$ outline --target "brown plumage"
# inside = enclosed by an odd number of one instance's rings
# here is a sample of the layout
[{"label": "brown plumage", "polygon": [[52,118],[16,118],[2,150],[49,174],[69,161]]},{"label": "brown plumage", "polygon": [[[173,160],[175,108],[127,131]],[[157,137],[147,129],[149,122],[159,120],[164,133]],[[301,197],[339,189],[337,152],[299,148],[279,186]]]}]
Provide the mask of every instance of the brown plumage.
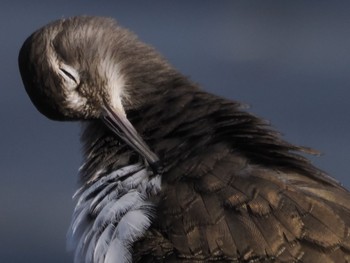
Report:
[{"label": "brown plumage", "polygon": [[[145,180],[147,188],[142,196],[143,207],[135,211],[144,211],[149,216],[150,224],[131,238],[126,245],[129,251],[124,258],[116,258],[116,262],[269,262],[350,262],[350,193],[334,180],[311,164],[300,152],[312,152],[311,150],[293,145],[285,141],[264,121],[244,111],[239,103],[227,100],[205,92],[175,70],[151,48],[138,41],[134,35],[116,25],[112,19],[93,17],[76,17],[54,22],[33,34],[25,43],[20,52],[19,63],[24,84],[33,102],[40,111],[50,118],[64,120],[83,120],[85,124],[82,139],[85,159],[80,178],[82,186],[73,224],[73,236],[77,235],[76,262],[111,262],[114,241],[123,218],[129,211],[123,212],[120,219],[116,214],[104,224],[95,228],[96,223],[103,214],[103,199],[113,193],[119,193],[109,202],[118,202],[125,192],[117,187],[130,179],[137,186],[131,173],[121,178],[110,177],[114,172],[133,164],[141,164],[147,175]],[[125,122],[125,115],[142,139],[137,139],[132,127],[120,131],[111,124],[106,124],[106,112],[113,112]],[[94,243],[108,235],[105,250],[97,249]],[[158,176],[161,180],[160,190],[151,183]],[[80,202],[89,204],[88,209],[79,208]],[[110,84],[110,78],[117,79],[118,85]],[[84,232],[86,226],[94,231],[89,234]],[[150,210],[144,205],[144,201],[153,206]],[[76,221],[79,234],[75,234],[74,227]],[[134,145],[134,135],[139,144]],[[50,62],[54,56],[56,62]],[[133,185],[128,191],[134,191]],[[73,78],[72,84],[68,78]]]}]

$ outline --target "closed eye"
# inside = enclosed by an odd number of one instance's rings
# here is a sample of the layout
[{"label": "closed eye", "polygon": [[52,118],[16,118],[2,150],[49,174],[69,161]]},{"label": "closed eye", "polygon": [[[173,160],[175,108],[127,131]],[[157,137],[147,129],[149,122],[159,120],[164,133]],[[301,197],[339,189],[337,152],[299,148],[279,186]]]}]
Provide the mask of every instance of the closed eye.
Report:
[{"label": "closed eye", "polygon": [[62,68],[60,68],[60,71],[64,73],[65,75],[76,83],[78,84],[77,80],[75,79],[73,75],[66,70]]},{"label": "closed eye", "polygon": [[79,85],[80,82],[79,75],[78,71],[74,69],[74,68],[70,66],[65,64],[61,64],[59,68],[59,72],[62,77],[69,83],[71,87],[75,86],[75,87]]}]

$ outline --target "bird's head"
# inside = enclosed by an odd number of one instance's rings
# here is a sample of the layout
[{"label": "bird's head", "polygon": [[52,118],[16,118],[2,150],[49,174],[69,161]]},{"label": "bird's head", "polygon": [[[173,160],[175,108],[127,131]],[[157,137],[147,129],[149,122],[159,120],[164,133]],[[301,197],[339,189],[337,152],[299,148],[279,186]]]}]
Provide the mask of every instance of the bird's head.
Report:
[{"label": "bird's head", "polygon": [[120,72],[121,66],[118,62],[118,57],[126,44],[120,42],[132,42],[133,34],[117,26],[114,20],[108,18],[94,17],[74,17],[69,19],[64,19],[53,22],[33,33],[24,43],[19,53],[19,67],[26,90],[32,101],[39,111],[50,119],[59,120],[70,120],[99,118],[103,112],[103,107],[107,104],[119,111],[123,112],[123,104],[127,102],[124,87],[125,83]]},{"label": "bird's head", "polygon": [[125,113],[125,108],[132,108],[126,89],[127,83],[122,73],[123,68],[132,60],[137,60],[136,53],[141,53],[142,49],[147,50],[146,46],[137,40],[134,34],[118,26],[113,19],[98,17],[86,17],[82,16],[59,20],[49,24],[35,32],[24,42],[19,54],[19,67],[23,82],[27,92],[33,103],[39,111],[50,119],[59,120],[76,120],[103,119],[107,126],[116,133],[150,162],[156,161],[156,156],[152,153],[127,119]]}]

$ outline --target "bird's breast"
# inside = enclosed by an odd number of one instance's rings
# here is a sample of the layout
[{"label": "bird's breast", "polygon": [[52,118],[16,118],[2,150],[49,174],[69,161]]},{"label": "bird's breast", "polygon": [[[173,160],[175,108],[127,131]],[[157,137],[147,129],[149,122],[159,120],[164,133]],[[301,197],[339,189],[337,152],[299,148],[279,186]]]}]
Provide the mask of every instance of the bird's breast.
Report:
[{"label": "bird's breast", "polygon": [[69,233],[71,248],[75,250],[75,262],[130,262],[132,257],[130,249],[133,243],[141,237],[149,227],[153,218],[154,205],[148,199],[159,192],[161,187],[161,179],[159,175],[155,176],[151,176],[147,168],[143,164],[139,163],[138,164],[128,165],[104,175],[100,174],[97,180],[89,184],[82,187],[77,193],[78,202],[75,209]]}]

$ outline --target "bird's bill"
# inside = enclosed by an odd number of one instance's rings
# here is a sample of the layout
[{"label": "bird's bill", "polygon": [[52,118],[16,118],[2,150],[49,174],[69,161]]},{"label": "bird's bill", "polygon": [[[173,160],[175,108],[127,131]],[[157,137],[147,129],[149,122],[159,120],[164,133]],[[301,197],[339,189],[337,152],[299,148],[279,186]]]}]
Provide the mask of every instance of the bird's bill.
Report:
[{"label": "bird's bill", "polygon": [[109,105],[105,104],[104,108],[103,121],[108,127],[112,131],[120,138],[124,141],[133,149],[146,159],[148,163],[153,170],[157,170],[159,163],[159,159],[155,153],[151,151],[146,143],[132,125],[127,118],[123,112],[117,110],[110,107]]}]

